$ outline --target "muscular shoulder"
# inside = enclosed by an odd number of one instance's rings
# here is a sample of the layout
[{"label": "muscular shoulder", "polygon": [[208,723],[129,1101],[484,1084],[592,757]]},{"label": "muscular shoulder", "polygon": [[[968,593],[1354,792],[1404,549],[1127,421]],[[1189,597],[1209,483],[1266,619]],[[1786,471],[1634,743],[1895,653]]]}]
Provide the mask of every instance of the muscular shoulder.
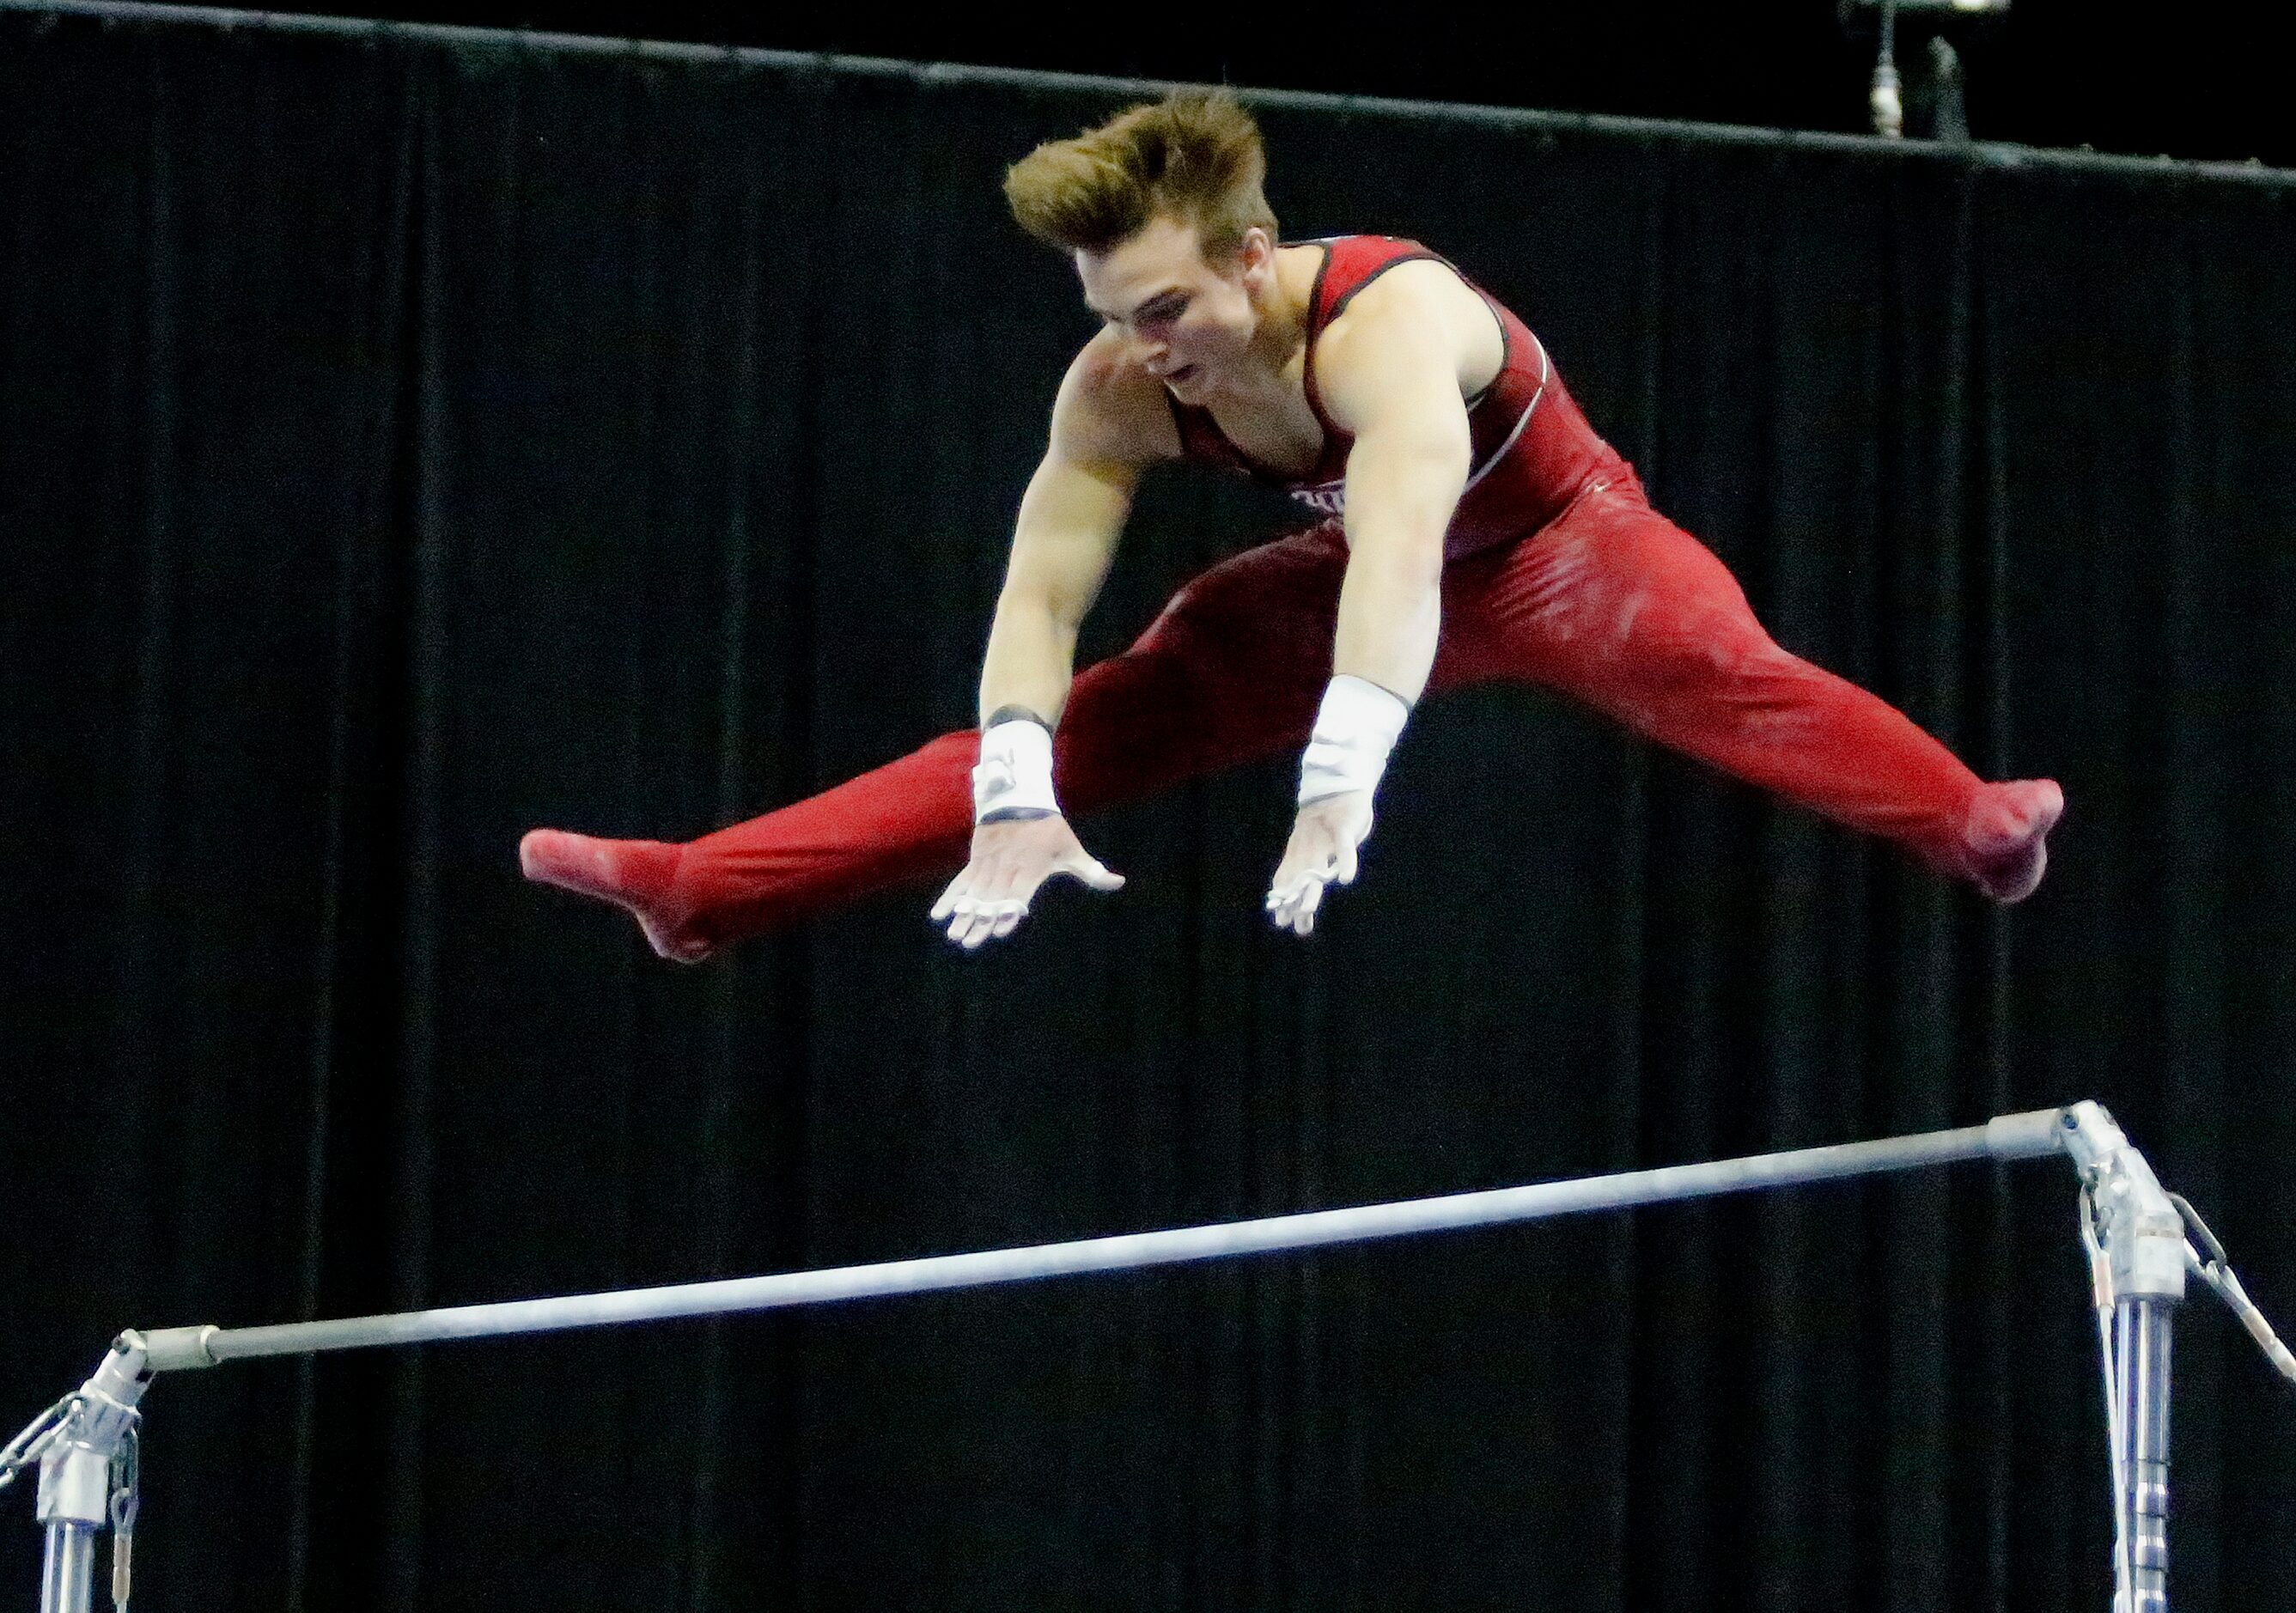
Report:
[{"label": "muscular shoulder", "polygon": [[1505,344],[1496,318],[1482,297],[1446,263],[1417,258],[1388,269],[1357,292],[1319,336],[1315,358],[1320,386],[1332,403],[1343,405],[1352,394],[1376,392],[1406,377],[1421,378],[1438,373],[1450,376],[1463,398],[1482,390],[1505,362]]},{"label": "muscular shoulder", "polygon": [[1053,424],[1054,443],[1064,456],[1079,463],[1143,466],[1179,457],[1182,446],[1163,386],[1136,366],[1123,363],[1120,339],[1104,331],[1086,344],[1069,367],[1055,402]]}]

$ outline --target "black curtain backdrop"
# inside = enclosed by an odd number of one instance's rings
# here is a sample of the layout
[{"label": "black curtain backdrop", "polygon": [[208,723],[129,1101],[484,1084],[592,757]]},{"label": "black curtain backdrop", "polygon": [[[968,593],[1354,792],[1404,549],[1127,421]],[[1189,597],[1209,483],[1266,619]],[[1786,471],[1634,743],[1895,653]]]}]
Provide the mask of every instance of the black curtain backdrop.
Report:
[{"label": "black curtain backdrop", "polygon": [[[1443,249],[1522,311],[1660,503],[1728,560],[1783,642],[1885,692],[1994,775],[2054,774],[2072,803],[2044,891],[2009,915],[1528,691],[1476,690],[1425,708],[1392,769],[1365,874],[1307,946],[1268,932],[1258,900],[1290,817],[1283,763],[1092,822],[1123,895],[1049,899],[1015,945],[959,956],[906,889],[691,970],[657,962],[617,914],[521,883],[512,847],[529,825],[683,837],[805,793],[964,723],[1012,517],[1062,364],[1090,329],[1067,269],[1003,219],[1002,166],[1122,102],[1115,90],[940,72],[5,14],[0,18],[0,1406],[10,1429],[83,1376],[120,1325],[239,1324],[858,1261],[1432,1193],[1940,1126],[2093,1094],[2215,1222],[2268,1313],[2296,1322],[2296,1220],[2289,1209],[2296,884],[2296,179],[1274,100],[1262,107],[1286,229],[1407,233]],[[226,1368],[152,1392],[137,1606],[148,1609],[2080,1609],[2107,1601],[2105,1454],[2069,1170],[1955,1173],[1324,1255],[781,1316]],[[2196,1301],[2179,1329],[2174,1577],[2185,1609],[2280,1609],[2296,1576],[2296,1412],[2226,1319]],[[1086,649],[1119,646],[1181,578],[1284,520],[1250,490],[1172,475],[1147,500]],[[39,1543],[20,1488],[0,1522],[0,1593],[30,1605]]]}]

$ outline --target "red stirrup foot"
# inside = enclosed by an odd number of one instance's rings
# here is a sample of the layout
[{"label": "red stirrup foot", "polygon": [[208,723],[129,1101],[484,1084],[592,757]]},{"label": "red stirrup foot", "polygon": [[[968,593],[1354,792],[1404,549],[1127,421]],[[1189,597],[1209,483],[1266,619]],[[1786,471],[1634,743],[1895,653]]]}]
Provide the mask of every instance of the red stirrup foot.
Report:
[{"label": "red stirrup foot", "polygon": [[683,848],[665,842],[600,839],[542,828],[525,834],[519,847],[521,870],[526,879],[611,902],[632,914],[652,948],[661,957],[682,962],[699,962],[713,950],[708,942],[685,932],[693,912],[677,890],[676,875]]},{"label": "red stirrup foot", "polygon": [[1970,809],[1963,834],[1969,879],[1990,899],[2004,905],[2020,902],[2033,893],[2047,867],[2046,838],[2063,813],[2064,800],[2061,787],[2052,780],[2013,781],[1987,786]]}]

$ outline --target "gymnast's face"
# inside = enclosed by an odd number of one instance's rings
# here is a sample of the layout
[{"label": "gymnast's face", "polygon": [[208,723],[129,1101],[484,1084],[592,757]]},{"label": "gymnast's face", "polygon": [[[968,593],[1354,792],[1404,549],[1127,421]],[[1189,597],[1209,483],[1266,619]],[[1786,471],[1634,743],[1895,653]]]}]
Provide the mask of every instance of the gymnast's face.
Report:
[{"label": "gymnast's face", "polygon": [[1275,280],[1275,249],[1266,231],[1254,227],[1230,258],[1207,261],[1193,225],[1159,216],[1132,236],[1103,252],[1078,252],[1076,259],[1086,304],[1124,340],[1126,358],[1159,380],[1182,402],[1200,402],[1231,389],[1242,377],[1262,323]]}]

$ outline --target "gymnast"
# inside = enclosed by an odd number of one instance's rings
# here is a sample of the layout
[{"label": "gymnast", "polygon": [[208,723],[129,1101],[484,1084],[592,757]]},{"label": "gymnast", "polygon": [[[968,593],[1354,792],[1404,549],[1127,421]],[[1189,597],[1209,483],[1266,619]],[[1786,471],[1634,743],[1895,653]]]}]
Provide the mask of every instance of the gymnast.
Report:
[{"label": "gymnast", "polygon": [[[1037,149],[1008,171],[1005,195],[1022,229],[1072,258],[1086,304],[1104,323],[1067,370],[1052,411],[1049,446],[1024,495],[980,676],[980,728],[950,734],[822,794],[685,843],[605,839],[537,829],[520,846],[525,875],[622,905],[661,956],[686,961],[899,880],[962,866],[930,913],[966,949],[1011,933],[1054,876],[1111,891],[1124,882],[1084,848],[1070,820],[1258,757],[1302,749],[1296,820],[1265,902],[1275,925],[1308,935],[1327,887],[1353,880],[1386,760],[1422,693],[1503,677],[1556,689],[1652,740],[1854,829],[1889,839],[1936,871],[2006,905],[2036,888],[2063,796],[2050,780],[1984,783],[1934,739],[1880,699],[1784,651],[1759,626],[1734,578],[1710,551],[1652,510],[1631,467],[1594,432],[1525,324],[1428,248],[1377,234],[1283,243],[1263,192],[1265,151],[1250,115],[1226,94],[1190,91]],[[1143,472],[1180,459],[1206,462],[1284,488],[1316,519],[1307,529],[1230,558],[1185,586],[1128,651],[1075,674],[1076,635],[1108,570]]]}]

